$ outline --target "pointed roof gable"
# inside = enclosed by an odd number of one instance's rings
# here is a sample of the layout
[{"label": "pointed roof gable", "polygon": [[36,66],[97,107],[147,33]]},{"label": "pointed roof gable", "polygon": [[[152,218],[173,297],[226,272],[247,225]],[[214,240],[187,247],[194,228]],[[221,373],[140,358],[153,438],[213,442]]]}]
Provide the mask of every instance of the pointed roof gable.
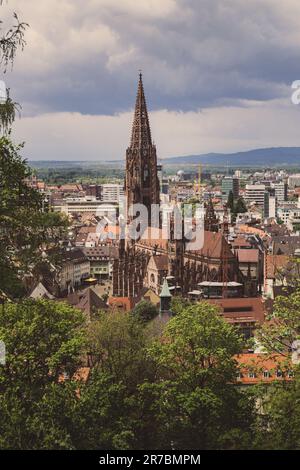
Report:
[{"label": "pointed roof gable", "polygon": [[35,300],[40,299],[45,299],[52,300],[55,298],[46,288],[43,284],[42,282],[39,282],[34,288],[29,296],[31,298]]},{"label": "pointed roof gable", "polygon": [[143,85],[142,79],[142,75],[140,72],[139,78],[135,109],[134,115],[134,119],[132,128],[131,145],[131,149],[138,149],[147,148],[152,145],[151,134],[146,102]]},{"label": "pointed roof gable", "polygon": [[236,257],[231,250],[230,246],[224,237],[222,233],[216,232],[204,231],[204,236],[202,249],[194,251],[200,255],[205,257],[219,259],[223,256],[226,256],[227,259],[232,259]]},{"label": "pointed roof gable", "polygon": [[76,307],[83,311],[85,313],[90,316],[94,311],[101,309],[106,308],[106,304],[105,303],[91,287],[89,287],[84,291]]}]

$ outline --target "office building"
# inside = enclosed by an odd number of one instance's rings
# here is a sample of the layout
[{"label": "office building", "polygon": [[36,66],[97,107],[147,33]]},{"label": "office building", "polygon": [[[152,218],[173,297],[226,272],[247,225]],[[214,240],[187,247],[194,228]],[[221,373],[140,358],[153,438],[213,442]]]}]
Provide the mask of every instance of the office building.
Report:
[{"label": "office building", "polygon": [[227,203],[230,192],[232,192],[235,200],[238,199],[239,195],[239,179],[236,177],[225,176],[222,180],[222,199],[223,203]]}]

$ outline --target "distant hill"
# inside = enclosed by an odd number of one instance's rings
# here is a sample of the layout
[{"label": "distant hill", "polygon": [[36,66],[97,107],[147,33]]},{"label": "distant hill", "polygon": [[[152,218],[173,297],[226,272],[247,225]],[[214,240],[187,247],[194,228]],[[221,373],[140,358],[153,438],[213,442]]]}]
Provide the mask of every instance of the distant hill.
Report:
[{"label": "distant hill", "polygon": [[300,166],[300,147],[278,147],[276,148],[265,148],[233,153],[228,154],[220,153],[213,153],[165,158],[161,160],[163,164],[199,164],[220,165],[241,166],[268,166],[293,165]]},{"label": "distant hill", "polygon": [[[187,165],[203,164],[222,167],[227,165],[236,167],[245,166],[253,167],[264,166],[293,166],[300,167],[300,147],[278,147],[274,148],[264,148],[227,154],[223,153],[211,153],[195,155],[181,156],[171,157],[159,159],[159,162],[165,165]],[[98,159],[98,161],[87,161],[89,160],[75,161],[52,160],[28,161],[33,168],[41,169],[54,168],[63,170],[66,169],[82,169],[86,170],[92,168],[124,168],[125,160],[115,160],[107,161]]]}]

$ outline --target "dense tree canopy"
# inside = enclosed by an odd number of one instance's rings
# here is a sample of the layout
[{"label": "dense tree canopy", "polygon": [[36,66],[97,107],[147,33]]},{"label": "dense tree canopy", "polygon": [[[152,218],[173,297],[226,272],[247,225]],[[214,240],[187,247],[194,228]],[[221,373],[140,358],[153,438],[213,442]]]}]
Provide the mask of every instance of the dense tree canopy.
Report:
[{"label": "dense tree canopy", "polygon": [[[75,397],[75,393],[70,394],[60,381],[61,377],[71,377],[77,369],[80,362],[85,340],[84,325],[84,318],[82,313],[63,303],[57,303],[46,301],[26,301],[16,304],[6,303],[0,307],[0,339],[6,344],[6,363],[0,367],[0,448],[38,448],[44,446],[44,438],[51,448],[57,446],[55,435],[67,434],[67,416],[60,417],[64,424],[51,429],[43,422],[45,407],[54,402],[54,396],[61,397],[65,404],[60,412],[69,404],[70,397]],[[54,423],[55,419],[54,413],[59,413],[58,409],[51,408],[51,414],[48,418],[48,423]]]},{"label": "dense tree canopy", "polygon": [[[295,379],[245,390],[236,384],[237,364],[234,357],[243,347],[242,339],[234,328],[223,320],[214,306],[205,302],[180,306],[177,301],[177,314],[166,324],[158,317],[147,323],[141,322],[132,314],[111,311],[99,313],[99,318],[86,325],[82,314],[66,304],[49,301],[24,301],[17,304],[6,304],[0,307],[0,339],[6,343],[7,354],[5,366],[0,366],[0,448],[35,449],[251,449],[298,449],[300,433],[298,405],[299,397],[299,375],[295,367]],[[87,354],[91,368],[87,381],[78,381],[78,367],[86,366]]]},{"label": "dense tree canopy", "polygon": [[162,340],[157,342],[152,350],[158,364],[160,377],[159,386],[161,390],[160,398],[166,405],[164,411],[164,421],[169,429],[165,434],[166,439],[165,446],[179,448],[214,448],[231,446],[238,447],[244,445],[243,438],[247,440],[247,431],[250,417],[248,403],[232,384],[235,380],[237,369],[233,356],[241,351],[242,341],[235,329],[225,322],[219,315],[215,306],[202,302],[185,308],[167,324]]},{"label": "dense tree canopy", "polygon": [[28,274],[41,257],[44,250],[51,250],[53,254],[64,236],[67,226],[67,222],[60,214],[43,211],[43,198],[36,190],[29,187],[25,180],[30,176],[31,171],[25,161],[20,155],[21,146],[15,146],[7,137],[1,137],[0,142],[0,289],[10,296],[19,296],[22,292],[21,288],[24,275]]},{"label": "dense tree canopy", "polygon": [[152,320],[157,316],[159,312],[157,307],[150,302],[145,300],[141,300],[135,307],[132,312],[135,317],[143,322],[147,323],[148,322]]}]

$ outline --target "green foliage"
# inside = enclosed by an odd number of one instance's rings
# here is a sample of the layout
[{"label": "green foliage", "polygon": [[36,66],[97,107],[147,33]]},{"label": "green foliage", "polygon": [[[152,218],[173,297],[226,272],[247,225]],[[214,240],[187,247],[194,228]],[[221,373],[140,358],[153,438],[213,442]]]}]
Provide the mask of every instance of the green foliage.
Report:
[{"label": "green foliage", "polygon": [[132,417],[133,404],[125,384],[113,376],[95,369],[88,384],[80,389],[80,400],[77,401],[72,426],[72,432],[74,446],[78,449],[128,449],[133,448],[134,429],[132,429]]},{"label": "green foliage", "polygon": [[178,315],[172,318],[167,325],[162,340],[152,346],[151,353],[158,366],[159,381],[153,386],[156,390],[158,386],[160,391],[157,395],[159,400],[165,439],[163,445],[167,448],[173,447],[179,449],[198,449],[243,447],[250,437],[247,430],[251,421],[250,402],[244,398],[237,388],[232,386],[237,371],[235,362],[231,356],[241,351],[242,341],[235,330],[220,317],[216,308],[208,303],[202,302],[186,308]]},{"label": "green foliage", "polygon": [[[230,206],[227,206],[231,208],[232,220],[234,222],[236,220],[237,214],[247,212],[247,208],[244,199],[241,197],[239,197],[235,203],[232,196],[232,199],[229,193],[229,198],[228,198]],[[230,197],[230,201],[229,199]]]},{"label": "green foliage", "polygon": [[256,430],[256,435],[254,445],[256,449],[271,450],[300,450],[300,382],[299,371],[298,369],[293,382],[277,383],[272,385],[267,388],[263,387],[257,393],[261,406],[263,412],[257,415]]},{"label": "green foliage", "polygon": [[[298,449],[300,444],[299,375],[297,368],[294,381],[254,387],[249,392],[234,384],[238,366],[233,357],[242,351],[243,342],[236,329],[223,320],[215,306],[204,301],[196,304],[177,304],[177,314],[167,323],[159,337],[158,318],[146,324],[140,321],[132,314],[115,311],[100,313],[100,319],[85,325],[82,313],[65,304],[48,301],[26,301],[18,304],[4,304],[0,317],[0,339],[6,343],[7,361],[5,366],[0,366],[0,448],[5,449],[173,449]],[[88,382],[79,382],[71,379],[84,357],[84,350],[88,351],[93,366]],[[293,309],[297,308],[298,299],[293,299]],[[63,373],[68,373],[64,381],[60,380]]]},{"label": "green foliage", "polygon": [[277,352],[288,357],[290,356],[289,349],[294,341],[300,339],[300,288],[298,288],[288,296],[278,296],[274,303],[273,311],[269,316],[269,322],[263,324],[257,335],[260,342],[265,349],[270,352]]},{"label": "green foliage", "polygon": [[0,325],[0,339],[6,344],[6,364],[0,367],[0,448],[28,449],[35,448],[70,448],[71,444],[68,435],[68,417],[63,414],[64,409],[71,409],[75,399],[74,385],[58,381],[61,374],[66,373],[71,377],[78,366],[85,342],[84,325],[84,318],[82,313],[63,303],[56,303],[48,301],[25,301],[18,304],[6,304],[1,306]]},{"label": "green foliage", "polygon": [[23,278],[41,258],[42,249],[46,250],[50,248],[53,254],[59,245],[59,241],[63,238],[67,228],[67,221],[60,214],[43,212],[42,207],[42,198],[40,194],[26,184],[26,179],[32,174],[25,160],[19,155],[23,145],[15,146],[7,137],[1,137],[0,142],[0,224],[1,228],[0,235],[0,289],[6,292],[10,296],[17,297],[22,294],[21,286]]},{"label": "green foliage", "polygon": [[257,333],[257,338],[266,351],[280,354],[283,360],[281,369],[288,371],[292,370],[294,374],[293,380],[289,382],[283,381],[268,387],[261,387],[256,394],[256,399],[260,404],[260,408],[264,412],[257,414],[255,447],[263,449],[300,449],[300,382],[299,365],[291,364],[291,346],[294,341],[300,339],[300,290],[298,286],[294,292],[287,296],[280,296],[276,298],[274,305],[273,311],[269,316],[268,320]]},{"label": "green foliage", "polygon": [[293,225],[293,231],[295,232],[300,231],[300,224],[298,223],[294,224]]},{"label": "green foliage", "polygon": [[244,199],[241,197],[239,197],[236,202],[236,203],[234,207],[234,211],[235,215],[239,213],[243,213],[247,212],[247,208]]},{"label": "green foliage", "polygon": [[[16,13],[12,14],[16,23],[0,38],[0,58],[1,64],[3,64],[6,72],[6,68],[9,63],[13,63],[18,47],[19,48],[23,49],[26,43],[24,38],[25,32],[29,25],[24,22],[20,22],[18,17]],[[0,4],[2,4],[2,0]],[[1,20],[0,24],[2,24]]]},{"label": "green foliage", "polygon": [[234,196],[232,191],[230,191],[228,197],[227,203],[227,207],[232,211],[234,210]]},{"label": "green foliage", "polygon": [[[14,61],[18,48],[23,49],[26,43],[24,37],[28,24],[24,22],[20,22],[16,12],[13,16],[15,24],[8,29],[0,38],[0,65],[2,65],[5,73],[9,62],[12,66]],[[6,102],[0,104],[0,130],[4,133],[9,133],[11,126],[15,119],[15,114],[20,111],[20,105],[12,100],[9,95],[9,90],[7,90],[7,97]],[[0,19],[0,30],[3,23]],[[1,0],[0,5],[4,2]]]},{"label": "green foliage", "polygon": [[182,297],[172,297],[171,302],[171,310],[174,315],[176,315],[180,313],[185,308],[193,305],[191,302],[186,299]]},{"label": "green foliage", "polygon": [[12,100],[9,95],[9,91],[7,88],[7,97],[5,102],[4,103],[0,102],[0,131],[2,127],[2,129],[4,133],[9,133],[11,127],[15,119],[16,113],[16,112],[20,112],[20,105]]},{"label": "green foliage", "polygon": [[105,312],[101,314],[100,320],[93,323],[90,328],[90,333],[91,353],[94,359],[94,367],[100,371],[106,373],[113,375],[118,381],[121,380],[134,386],[135,384],[143,379],[146,368],[147,359],[145,347],[147,343],[147,338],[146,331],[142,323],[136,319],[133,315],[122,312],[114,311],[109,313]]},{"label": "green foliage", "polygon": [[141,300],[135,307],[132,312],[132,313],[136,318],[145,323],[146,323],[152,320],[157,316],[159,312],[156,306],[154,305],[150,302],[146,300]]}]

